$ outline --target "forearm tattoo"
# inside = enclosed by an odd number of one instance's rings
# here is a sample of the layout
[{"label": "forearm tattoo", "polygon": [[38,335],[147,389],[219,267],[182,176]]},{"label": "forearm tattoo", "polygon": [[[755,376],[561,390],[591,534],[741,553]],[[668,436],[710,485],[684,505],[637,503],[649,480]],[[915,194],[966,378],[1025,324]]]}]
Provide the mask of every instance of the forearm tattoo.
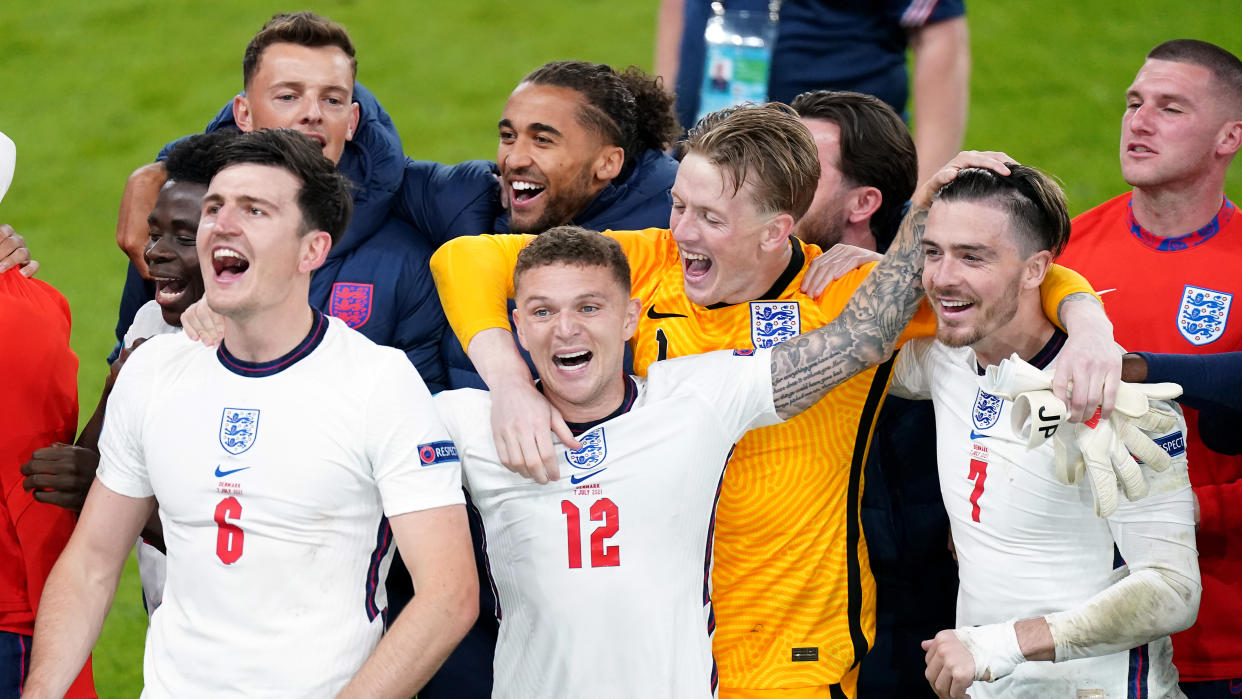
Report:
[{"label": "forearm tattoo", "polygon": [[774,403],[778,414],[783,418],[789,418],[807,409],[833,388],[864,370],[885,360],[891,353],[898,338],[916,311],[922,295],[923,252],[921,246],[927,215],[927,209],[912,209],[903,221],[897,237],[889,251],[854,293],[838,317],[826,325],[777,345],[771,354]]}]

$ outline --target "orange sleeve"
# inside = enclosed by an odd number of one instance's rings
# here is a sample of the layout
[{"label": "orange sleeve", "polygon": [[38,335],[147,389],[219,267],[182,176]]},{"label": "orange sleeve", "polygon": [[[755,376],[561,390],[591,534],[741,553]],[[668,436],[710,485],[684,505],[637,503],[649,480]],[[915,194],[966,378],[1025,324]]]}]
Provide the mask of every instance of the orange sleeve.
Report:
[{"label": "orange sleeve", "polygon": [[513,272],[519,252],[534,237],[529,235],[489,235],[455,237],[441,246],[431,258],[430,266],[445,314],[462,347],[468,349],[470,340],[481,331],[491,328],[510,328],[506,301],[513,296]]},{"label": "orange sleeve", "polygon": [[1065,329],[1059,318],[1059,308],[1062,301],[1067,297],[1076,293],[1087,293],[1099,298],[1085,277],[1071,269],[1053,263],[1049,269],[1040,287],[1042,304],[1046,317],[1060,328]]},{"label": "orange sleeve", "polygon": [[632,285],[631,295],[646,301],[648,292],[669,265],[675,263],[679,266],[680,262],[673,259],[678,255],[676,245],[667,229],[650,228],[638,231],[619,231],[607,230],[602,233],[618,241],[626,255],[630,266]]}]

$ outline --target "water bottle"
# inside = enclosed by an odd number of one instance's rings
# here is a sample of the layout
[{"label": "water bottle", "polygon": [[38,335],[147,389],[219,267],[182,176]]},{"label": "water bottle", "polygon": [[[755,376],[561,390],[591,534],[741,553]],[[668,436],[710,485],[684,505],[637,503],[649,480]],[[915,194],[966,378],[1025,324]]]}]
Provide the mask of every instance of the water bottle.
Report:
[{"label": "water bottle", "polygon": [[698,120],[712,112],[746,102],[762,103],[766,101],[772,50],[778,29],[780,0],[769,0],[767,13],[744,10],[726,10],[723,1],[711,2],[713,15],[708,21],[705,32],[705,66],[700,93]]}]

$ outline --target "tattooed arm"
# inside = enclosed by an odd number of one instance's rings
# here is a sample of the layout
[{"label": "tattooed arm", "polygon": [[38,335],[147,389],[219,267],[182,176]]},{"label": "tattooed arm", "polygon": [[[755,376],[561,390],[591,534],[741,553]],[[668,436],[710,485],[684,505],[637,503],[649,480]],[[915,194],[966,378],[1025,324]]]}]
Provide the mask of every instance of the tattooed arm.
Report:
[{"label": "tattooed arm", "polygon": [[833,388],[869,367],[884,361],[891,353],[899,336],[914,314],[922,297],[921,275],[923,264],[921,242],[928,209],[912,207],[903,221],[897,238],[889,251],[854,293],[838,317],[826,325],[777,345],[771,355],[773,396],[776,409],[782,419],[787,419],[807,409]]},{"label": "tattooed arm", "polygon": [[964,167],[987,167],[1005,175],[1010,173],[1005,163],[1014,161],[1002,152],[963,152],[920,187],[889,251],[854,293],[838,317],[826,325],[777,345],[771,355],[773,398],[778,415],[787,419],[807,409],[833,388],[864,370],[885,360],[891,353],[899,336],[914,314],[922,297],[923,252],[921,244],[928,211],[935,193]]}]

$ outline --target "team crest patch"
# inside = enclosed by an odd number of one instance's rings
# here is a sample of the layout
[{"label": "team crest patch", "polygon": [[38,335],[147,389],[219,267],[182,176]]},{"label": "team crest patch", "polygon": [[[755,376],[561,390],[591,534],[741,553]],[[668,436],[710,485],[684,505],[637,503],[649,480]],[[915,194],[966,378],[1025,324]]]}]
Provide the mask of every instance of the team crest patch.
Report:
[{"label": "team crest patch", "polygon": [[576,485],[604,470],[601,466],[607,455],[607,446],[604,428],[601,427],[583,434],[578,437],[581,447],[575,450],[565,452],[566,459],[573,468],[582,471],[592,471],[589,473],[574,473],[571,477],[571,483]]},{"label": "team crest patch", "polygon": [[1178,330],[1188,341],[1197,346],[1208,344],[1220,338],[1223,334],[1226,327],[1233,294],[1187,285],[1179,307],[1177,319]]},{"label": "team crest patch", "polygon": [[229,453],[235,455],[241,454],[251,448],[257,439],[257,433],[260,411],[256,409],[246,409],[224,408],[219,431],[219,440],[222,447]]},{"label": "team crest patch", "polygon": [[772,347],[793,337],[800,334],[800,310],[797,302],[750,302],[750,308],[752,341],[756,349]]},{"label": "team crest patch", "polygon": [[973,422],[976,429],[983,430],[990,428],[998,422],[1003,404],[1003,399],[979,389],[972,411]]},{"label": "team crest patch", "polygon": [[341,319],[351,328],[358,328],[367,322],[371,313],[373,294],[373,285],[365,283],[351,283],[339,282],[333,284],[329,305],[329,314]]}]

